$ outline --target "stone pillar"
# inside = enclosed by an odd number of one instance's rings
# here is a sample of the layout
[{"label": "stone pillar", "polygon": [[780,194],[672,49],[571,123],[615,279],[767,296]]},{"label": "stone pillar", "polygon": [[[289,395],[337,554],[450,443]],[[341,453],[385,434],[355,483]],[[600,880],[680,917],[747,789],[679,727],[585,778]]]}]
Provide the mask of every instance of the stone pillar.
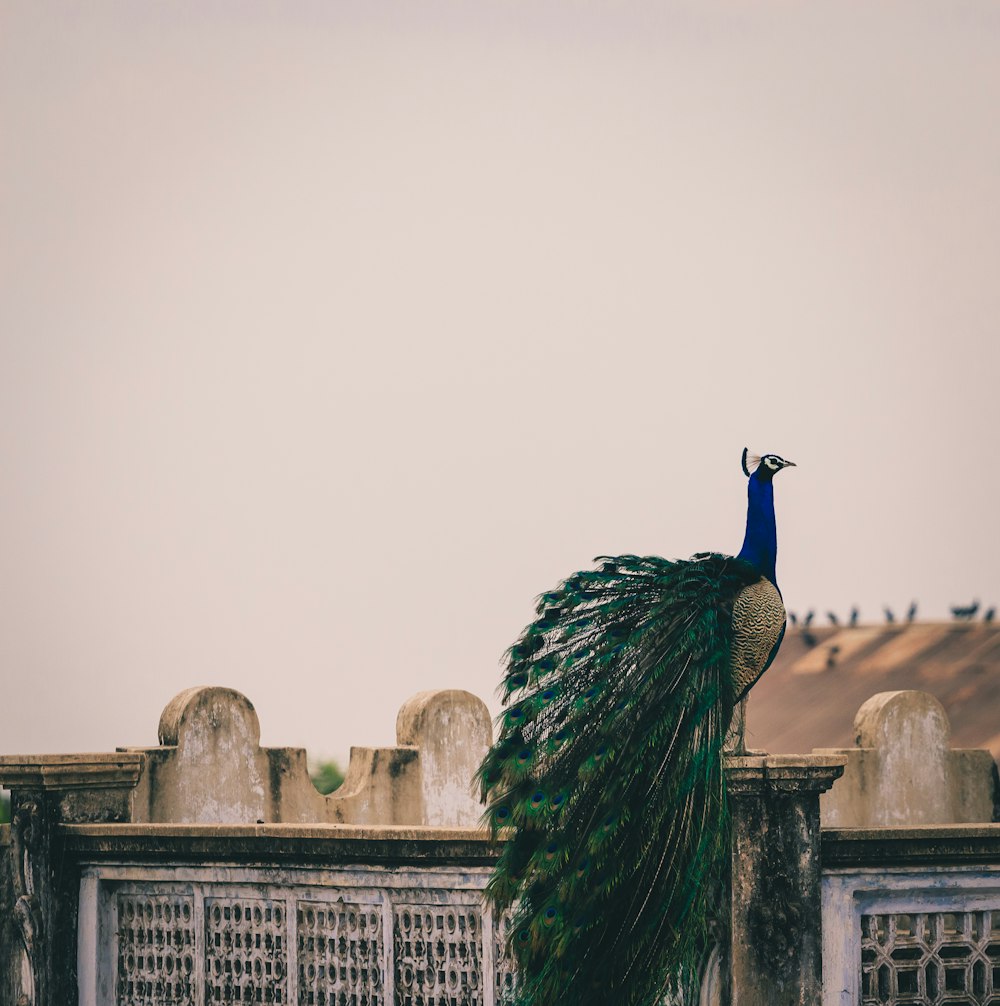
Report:
[{"label": "stone pillar", "polygon": [[846,758],[840,755],[730,756],[727,760],[728,789],[733,828],[730,905],[730,942],[725,950],[729,966],[722,969],[728,980],[730,1006],[812,1006],[822,1000],[822,958],[819,797],[842,773]]},{"label": "stone pillar", "polygon": [[102,755],[0,756],[0,783],[11,790],[11,818],[10,845],[6,847],[18,944],[14,951],[21,959],[15,971],[16,993],[13,1006],[59,1006],[76,1000],[76,919],[79,879],[72,864],[67,864],[60,847],[59,824],[68,823],[129,821],[131,809],[131,794],[141,770],[142,760],[138,754],[110,754]]}]

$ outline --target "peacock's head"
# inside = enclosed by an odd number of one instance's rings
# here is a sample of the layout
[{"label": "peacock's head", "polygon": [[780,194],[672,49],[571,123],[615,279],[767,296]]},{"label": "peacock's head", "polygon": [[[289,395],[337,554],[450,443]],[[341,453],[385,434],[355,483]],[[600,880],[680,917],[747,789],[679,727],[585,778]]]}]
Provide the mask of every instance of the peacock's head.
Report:
[{"label": "peacock's head", "polygon": [[766,454],[761,456],[749,454],[748,449],[744,448],[742,459],[742,466],[744,472],[749,478],[755,471],[760,479],[769,480],[779,471],[783,468],[796,466],[796,463],[786,460],[775,454]]}]

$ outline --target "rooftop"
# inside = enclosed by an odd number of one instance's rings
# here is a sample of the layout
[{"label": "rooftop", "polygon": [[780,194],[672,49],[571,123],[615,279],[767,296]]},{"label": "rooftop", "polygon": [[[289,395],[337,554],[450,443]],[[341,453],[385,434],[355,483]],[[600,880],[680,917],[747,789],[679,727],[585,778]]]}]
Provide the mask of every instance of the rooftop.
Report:
[{"label": "rooftop", "polygon": [[912,623],[789,629],[776,661],[753,689],[748,706],[747,746],[775,753],[807,752],[816,747],[848,747],[854,744],[853,718],[861,704],[876,692],[915,689],[932,693],[944,706],[952,724],[952,745],[959,748],[986,747],[1000,760],[1000,626],[979,622]]}]

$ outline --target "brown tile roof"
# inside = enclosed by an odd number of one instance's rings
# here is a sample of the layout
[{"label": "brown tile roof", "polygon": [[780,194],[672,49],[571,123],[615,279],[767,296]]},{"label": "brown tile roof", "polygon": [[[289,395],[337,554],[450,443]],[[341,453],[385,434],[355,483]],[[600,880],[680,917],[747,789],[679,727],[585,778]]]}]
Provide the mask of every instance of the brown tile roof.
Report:
[{"label": "brown tile roof", "polygon": [[916,623],[900,625],[859,626],[854,628],[789,629],[776,661],[752,690],[748,708],[747,746],[775,753],[802,753],[817,747],[845,747],[854,745],[853,718],[860,705],[876,692],[909,689],[928,691],[942,701],[951,721],[953,747],[988,747],[996,758],[1000,757],[1000,626],[981,623]]}]

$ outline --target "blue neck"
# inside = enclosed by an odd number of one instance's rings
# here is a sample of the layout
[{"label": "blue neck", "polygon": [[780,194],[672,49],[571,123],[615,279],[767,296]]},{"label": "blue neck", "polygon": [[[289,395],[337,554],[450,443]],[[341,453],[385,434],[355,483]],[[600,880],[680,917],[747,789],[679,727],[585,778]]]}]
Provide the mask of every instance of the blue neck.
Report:
[{"label": "blue neck", "polygon": [[761,574],[776,585],[776,573],[775,569],[777,545],[773,493],[773,483],[771,478],[761,478],[759,468],[748,480],[748,504],[746,533],[742,548],[738,557],[754,566]]}]

